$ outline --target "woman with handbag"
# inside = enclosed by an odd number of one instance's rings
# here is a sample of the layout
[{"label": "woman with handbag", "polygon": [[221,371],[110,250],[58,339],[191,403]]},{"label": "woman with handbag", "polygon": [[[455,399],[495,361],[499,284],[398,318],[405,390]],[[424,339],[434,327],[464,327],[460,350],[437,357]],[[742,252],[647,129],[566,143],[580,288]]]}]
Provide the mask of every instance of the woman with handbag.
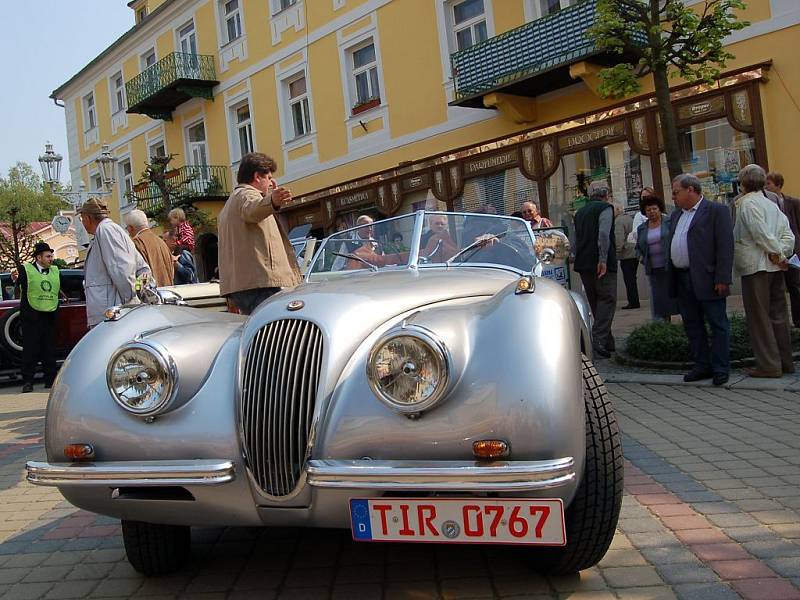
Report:
[{"label": "woman with handbag", "polygon": [[650,284],[651,306],[651,317],[655,320],[671,321],[671,316],[678,313],[677,301],[669,295],[669,253],[668,245],[669,217],[664,214],[665,206],[663,200],[653,193],[647,195],[643,194],[640,203],[640,211],[647,219],[638,227],[636,248],[637,254],[645,268]]}]

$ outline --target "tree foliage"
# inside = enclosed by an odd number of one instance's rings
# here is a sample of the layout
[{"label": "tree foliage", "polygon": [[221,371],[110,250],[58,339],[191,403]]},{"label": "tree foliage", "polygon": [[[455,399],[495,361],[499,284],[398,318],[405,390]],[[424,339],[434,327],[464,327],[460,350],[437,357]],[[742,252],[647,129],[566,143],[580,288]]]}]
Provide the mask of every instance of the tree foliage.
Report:
[{"label": "tree foliage", "polygon": [[37,222],[49,222],[61,210],[69,207],[45,185],[30,165],[19,161],[15,166],[10,168],[6,177],[0,176],[0,268],[4,270],[21,267],[23,263],[32,260],[34,246],[38,240],[32,230],[31,224]]},{"label": "tree foliage", "polygon": [[618,53],[631,60],[600,71],[600,93],[606,97],[620,97],[638,92],[640,88],[639,78],[649,74],[653,75],[660,117],[665,140],[668,165],[671,176],[679,175],[681,168],[677,132],[669,94],[669,77],[681,77],[690,82],[713,81],[733,56],[724,46],[725,37],[749,25],[746,21],[737,20],[737,11],[746,8],[744,0],[707,0],[689,7],[681,0],[597,0],[597,20],[588,33],[599,48]]}]

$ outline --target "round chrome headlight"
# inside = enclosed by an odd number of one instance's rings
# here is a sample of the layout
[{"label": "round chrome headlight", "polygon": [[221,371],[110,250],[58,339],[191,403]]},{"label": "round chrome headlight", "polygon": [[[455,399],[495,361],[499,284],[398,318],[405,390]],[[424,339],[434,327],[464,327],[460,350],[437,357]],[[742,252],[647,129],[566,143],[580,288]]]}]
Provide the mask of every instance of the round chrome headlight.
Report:
[{"label": "round chrome headlight", "polygon": [[431,407],[441,399],[446,389],[449,376],[449,363],[445,345],[424,329],[417,327],[407,327],[402,330],[394,332],[378,341],[371,351],[367,367],[368,380],[373,391],[379,399],[395,410],[402,413],[418,413]]},{"label": "round chrome headlight", "polygon": [[124,346],[116,351],[110,360],[107,370],[107,382],[114,399],[126,410],[137,415],[148,416],[158,413],[170,402],[177,383],[177,372],[174,362],[164,349],[146,343],[136,342]]}]

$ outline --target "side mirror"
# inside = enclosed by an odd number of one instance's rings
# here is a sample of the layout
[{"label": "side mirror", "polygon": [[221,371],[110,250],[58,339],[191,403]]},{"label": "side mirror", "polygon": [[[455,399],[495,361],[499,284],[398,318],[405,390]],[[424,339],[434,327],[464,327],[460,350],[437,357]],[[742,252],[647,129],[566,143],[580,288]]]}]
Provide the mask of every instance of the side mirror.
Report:
[{"label": "side mirror", "polygon": [[158,302],[151,302],[154,304],[166,304],[182,306],[186,306],[187,304],[179,294],[171,290],[156,290],[155,296],[158,298]]}]

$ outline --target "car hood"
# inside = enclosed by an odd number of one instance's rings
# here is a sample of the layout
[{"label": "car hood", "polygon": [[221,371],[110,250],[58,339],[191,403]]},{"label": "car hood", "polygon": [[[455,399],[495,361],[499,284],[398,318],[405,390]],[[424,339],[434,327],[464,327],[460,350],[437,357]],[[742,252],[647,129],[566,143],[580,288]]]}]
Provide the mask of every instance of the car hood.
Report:
[{"label": "car hood", "polygon": [[287,311],[289,302],[302,299],[304,306],[293,316],[326,320],[326,314],[338,320],[349,315],[358,319],[370,320],[370,315],[379,321],[422,306],[448,300],[492,295],[519,277],[509,271],[487,268],[452,267],[448,268],[408,269],[374,272],[363,270],[338,276],[334,279],[309,282],[275,296],[252,315],[251,320],[257,322],[266,317],[271,321],[276,311]]}]

